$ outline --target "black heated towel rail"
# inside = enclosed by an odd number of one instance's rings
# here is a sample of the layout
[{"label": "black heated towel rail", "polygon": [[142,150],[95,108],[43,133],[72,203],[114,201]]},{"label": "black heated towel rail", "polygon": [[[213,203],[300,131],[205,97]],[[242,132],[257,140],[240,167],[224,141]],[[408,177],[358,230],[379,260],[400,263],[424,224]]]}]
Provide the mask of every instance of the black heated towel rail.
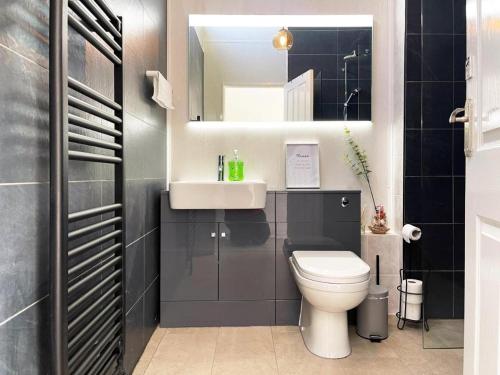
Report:
[{"label": "black heated towel rail", "polygon": [[[125,349],[125,207],[124,178],[122,21],[103,0],[50,0],[50,7],[50,198],[51,310],[51,354],[51,374],[57,375],[76,374],[124,374],[123,358]],[[79,163],[70,164],[68,160],[78,160],[87,163],[107,163],[114,169],[114,203],[99,207],[89,207],[81,211],[68,213],[68,178],[69,168]],[[114,65],[114,98],[110,98],[76,79],[68,76],[68,30],[70,26]]]}]

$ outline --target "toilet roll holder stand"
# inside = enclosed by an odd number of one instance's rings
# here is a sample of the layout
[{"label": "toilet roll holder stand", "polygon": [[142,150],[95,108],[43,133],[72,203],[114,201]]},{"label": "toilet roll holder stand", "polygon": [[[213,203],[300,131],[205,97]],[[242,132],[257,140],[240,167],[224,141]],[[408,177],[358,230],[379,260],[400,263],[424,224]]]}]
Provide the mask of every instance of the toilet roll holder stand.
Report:
[{"label": "toilet roll holder stand", "polygon": [[[408,280],[408,270],[400,269],[400,284],[396,287],[400,294],[399,299],[399,311],[395,314],[398,319],[397,325],[398,329],[403,330],[407,322],[418,324],[422,323],[426,331],[429,331],[429,327],[426,317],[425,319],[424,298],[423,288],[422,293],[418,293],[408,292],[408,287],[407,283],[404,291],[403,288],[403,284],[405,280]],[[421,313],[421,319],[417,320],[410,319],[406,317],[407,311],[408,295],[422,296]],[[403,302],[404,304],[404,315],[402,312]]]}]

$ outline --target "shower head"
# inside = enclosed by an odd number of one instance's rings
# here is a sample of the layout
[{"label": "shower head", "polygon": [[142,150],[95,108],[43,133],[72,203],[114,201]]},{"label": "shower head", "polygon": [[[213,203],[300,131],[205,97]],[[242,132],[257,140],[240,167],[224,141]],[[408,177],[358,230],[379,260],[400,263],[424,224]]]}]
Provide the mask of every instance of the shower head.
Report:
[{"label": "shower head", "polygon": [[354,51],[350,54],[346,56],[343,57],[344,61],[350,60],[358,57],[356,50],[352,50]]}]

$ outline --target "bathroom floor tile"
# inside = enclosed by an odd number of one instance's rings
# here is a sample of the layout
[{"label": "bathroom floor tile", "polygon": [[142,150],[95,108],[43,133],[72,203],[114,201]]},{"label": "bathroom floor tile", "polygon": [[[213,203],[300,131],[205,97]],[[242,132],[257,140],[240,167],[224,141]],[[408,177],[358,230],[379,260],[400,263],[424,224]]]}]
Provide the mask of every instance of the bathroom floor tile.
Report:
[{"label": "bathroom floor tile", "polygon": [[145,375],[153,375],[184,374],[189,375],[200,374],[210,374],[212,366],[219,328],[190,328],[188,329],[168,329],[157,348],[156,352],[146,370]]},{"label": "bathroom floor tile", "polygon": [[304,344],[300,333],[298,327],[272,327],[272,332],[278,370],[279,374],[295,374],[299,375],[306,374],[324,374],[341,375],[345,374],[340,361],[334,361],[318,357],[308,351]]},{"label": "bathroom floor tile", "polygon": [[213,365],[212,374],[236,374],[246,375],[254,374],[258,375],[267,374],[277,374],[277,367],[271,331],[271,327],[224,327],[220,329],[214,361]]},{"label": "bathroom floor tile", "polygon": [[156,329],[149,341],[139,361],[134,370],[133,375],[144,375],[148,367],[156,352],[159,345],[167,331],[166,329]]},{"label": "bathroom floor tile", "polygon": [[389,337],[379,343],[372,343],[358,336],[353,326],[348,329],[353,353],[347,358],[335,360],[323,359],[307,351],[297,326],[198,328],[183,328],[157,329],[154,334],[134,372],[134,375],[178,374],[201,375],[224,374],[253,375],[303,375],[307,374],[350,375],[363,374],[378,375],[404,374],[413,375],[453,375],[462,373],[463,349],[423,349],[421,327],[408,325],[402,331],[396,327],[397,321],[394,317],[389,317]]}]

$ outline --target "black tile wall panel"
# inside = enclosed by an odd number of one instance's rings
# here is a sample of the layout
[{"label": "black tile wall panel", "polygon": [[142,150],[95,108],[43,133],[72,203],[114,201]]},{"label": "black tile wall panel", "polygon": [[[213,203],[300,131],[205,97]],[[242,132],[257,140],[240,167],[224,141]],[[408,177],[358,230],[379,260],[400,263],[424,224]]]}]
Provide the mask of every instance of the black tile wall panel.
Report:
[{"label": "black tile wall panel", "polygon": [[[345,66],[344,57],[354,51],[361,57],[349,61],[347,65],[348,93],[357,88],[361,89],[360,95],[353,98],[348,111],[348,120],[371,120],[371,68],[372,33],[370,29],[356,28],[289,28],[294,36],[294,44],[288,54],[288,80],[290,81],[310,69],[314,70],[315,75],[314,120],[338,120],[343,119],[343,104],[346,100],[344,76]],[[366,104],[360,107],[358,103]]]},{"label": "black tile wall panel", "polygon": [[405,92],[404,221],[422,227],[423,233],[421,242],[404,245],[404,263],[407,268],[421,270],[415,277],[423,279],[426,284],[426,316],[433,318],[463,317],[464,222],[465,182],[465,159],[463,151],[463,126],[459,124],[450,125],[447,118],[455,107],[462,107],[465,101],[465,78],[464,65],[466,54],[465,0],[406,0]]}]

